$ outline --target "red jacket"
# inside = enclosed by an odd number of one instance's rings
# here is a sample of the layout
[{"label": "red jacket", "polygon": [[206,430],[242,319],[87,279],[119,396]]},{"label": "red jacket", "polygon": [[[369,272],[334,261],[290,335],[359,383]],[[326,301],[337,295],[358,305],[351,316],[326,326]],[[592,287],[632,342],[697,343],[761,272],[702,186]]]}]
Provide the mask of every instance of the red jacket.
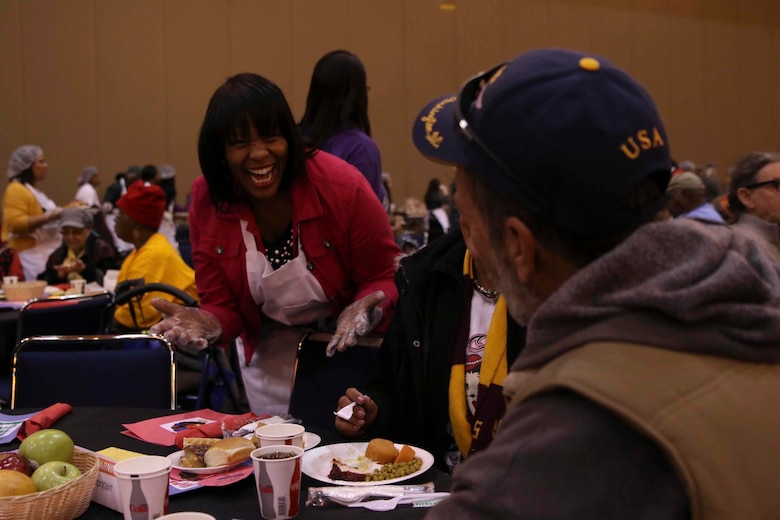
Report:
[{"label": "red jacket", "polygon": [[[306,162],[307,172],[291,187],[293,229],[300,229],[300,240],[311,270],[331,302],[334,318],[351,302],[379,289],[385,292],[387,299],[383,305],[384,317],[379,327],[382,331],[390,317],[397,295],[397,290],[393,279],[400,251],[395,243],[386,213],[366,180],[353,166],[321,150]],[[249,206],[244,203],[234,204],[228,212],[217,212],[210,199],[207,184],[202,176],[193,181],[189,222],[196,281],[202,308],[214,314],[221,324],[225,344],[243,334],[247,361],[251,358],[263,318],[260,307],[255,304],[248,286],[245,261],[245,247],[241,236],[239,219],[249,221],[248,229],[255,237],[258,247],[262,247],[262,241]]]}]

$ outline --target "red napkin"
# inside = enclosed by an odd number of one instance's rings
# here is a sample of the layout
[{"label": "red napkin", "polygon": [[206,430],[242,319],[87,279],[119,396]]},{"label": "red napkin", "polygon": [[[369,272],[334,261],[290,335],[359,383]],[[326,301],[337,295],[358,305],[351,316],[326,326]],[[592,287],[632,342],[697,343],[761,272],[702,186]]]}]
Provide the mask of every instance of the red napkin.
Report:
[{"label": "red napkin", "polygon": [[61,418],[72,411],[71,405],[63,403],[56,403],[38,413],[24,422],[21,426],[17,434],[18,440],[23,440],[30,435],[40,430],[48,428]]},{"label": "red napkin", "polygon": [[267,413],[262,416],[258,416],[252,412],[249,412],[244,414],[231,416],[224,418],[224,419],[193,428],[188,428],[177,433],[175,439],[176,447],[183,448],[183,444],[184,438],[190,437],[201,438],[220,438],[223,436],[222,425],[223,421],[228,429],[237,430],[246,424],[270,417]]}]

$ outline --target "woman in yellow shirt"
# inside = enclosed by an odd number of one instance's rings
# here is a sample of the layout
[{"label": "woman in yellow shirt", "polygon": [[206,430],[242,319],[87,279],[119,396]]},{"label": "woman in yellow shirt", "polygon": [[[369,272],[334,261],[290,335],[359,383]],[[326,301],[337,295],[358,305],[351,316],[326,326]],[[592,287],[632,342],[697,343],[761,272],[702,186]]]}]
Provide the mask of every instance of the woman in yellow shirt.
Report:
[{"label": "woman in yellow shirt", "polygon": [[[120,239],[133,244],[134,248],[124,260],[117,278],[117,284],[128,280],[143,279],[144,283],[165,283],[183,291],[197,299],[194,271],[182,259],[180,255],[163,235],[158,232],[164,214],[166,198],[162,189],[158,186],[138,180],[130,185],[127,192],[117,202],[118,213],[115,222],[115,232]],[[161,313],[150,304],[152,298],[158,296],[171,301],[175,300],[174,296],[164,293],[150,293],[144,295],[139,306],[135,301],[117,308],[114,315],[114,330],[141,330],[149,328],[161,319]]]},{"label": "woman in yellow shirt", "polygon": [[38,189],[38,184],[47,177],[48,165],[41,147],[33,145],[26,145],[18,148],[11,155],[7,172],[9,183],[3,197],[2,205],[3,213],[2,240],[18,252],[26,279],[34,280],[38,274],[44,271],[46,262],[49,256],[62,242],[58,221],[63,209]]}]

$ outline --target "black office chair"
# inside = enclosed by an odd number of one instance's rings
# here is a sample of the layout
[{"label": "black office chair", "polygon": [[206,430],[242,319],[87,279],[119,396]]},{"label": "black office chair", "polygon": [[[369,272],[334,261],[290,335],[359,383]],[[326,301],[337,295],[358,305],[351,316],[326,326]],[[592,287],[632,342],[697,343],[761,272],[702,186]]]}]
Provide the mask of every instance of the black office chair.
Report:
[{"label": "black office chair", "polygon": [[161,336],[142,334],[124,334],[119,335],[71,336],[34,336],[23,339],[14,350],[12,374],[11,408],[42,408],[58,402],[65,402],[74,406],[153,407],[176,410],[176,365],[173,347]]},{"label": "black office chair", "polygon": [[325,349],[332,337],[332,332],[318,331],[305,334],[300,341],[294,370],[293,385],[288,413],[301,420],[305,426],[321,428],[335,433],[333,412],[337,406],[338,400],[349,387],[363,388],[377,364],[379,350],[382,340],[382,336],[368,336],[359,338],[359,343],[343,352],[338,352],[332,357],[326,357]]},{"label": "black office chair", "polygon": [[[238,412],[243,410],[237,378],[238,370],[233,370],[223,349],[215,346],[211,346],[196,354],[176,348],[180,382],[179,403],[183,408],[192,409],[210,408],[220,411]],[[186,292],[165,283],[144,283],[144,279],[136,279],[123,282],[117,286],[113,300],[107,311],[103,321],[108,324],[113,323],[113,310],[122,305],[130,305],[131,315],[135,321],[134,309],[139,306],[142,298],[149,293],[164,293],[172,295],[182,302],[184,306],[199,307],[198,301]]]}]

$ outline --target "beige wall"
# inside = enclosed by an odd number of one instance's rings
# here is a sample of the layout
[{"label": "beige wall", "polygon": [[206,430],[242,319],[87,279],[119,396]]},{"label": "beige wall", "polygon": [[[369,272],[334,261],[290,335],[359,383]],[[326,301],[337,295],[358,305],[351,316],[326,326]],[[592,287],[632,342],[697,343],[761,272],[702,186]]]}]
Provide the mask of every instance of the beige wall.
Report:
[{"label": "beige wall", "polygon": [[448,175],[447,169],[422,159],[410,143],[410,126],[419,109],[434,96],[456,90],[464,78],[532,47],[551,46],[574,48],[606,56],[636,76],[654,96],[666,124],[675,158],[717,163],[722,174],[737,155],[752,149],[780,149],[780,3],[769,0],[450,0],[456,10],[443,10],[437,0],[0,0],[0,173],[16,145],[36,143],[44,148],[52,168],[41,188],[61,204],[73,197],[77,173],[89,163],[101,168],[104,189],[115,173],[132,164],[167,163],[176,167],[180,201],[198,172],[195,142],[208,97],[227,75],[244,71],[258,72],[276,81],[286,93],[296,116],[301,117],[312,68],[319,56],[337,47],[356,52],[366,64],[369,77],[371,121],[386,171],[391,172],[395,199],[422,195],[429,177]]}]

